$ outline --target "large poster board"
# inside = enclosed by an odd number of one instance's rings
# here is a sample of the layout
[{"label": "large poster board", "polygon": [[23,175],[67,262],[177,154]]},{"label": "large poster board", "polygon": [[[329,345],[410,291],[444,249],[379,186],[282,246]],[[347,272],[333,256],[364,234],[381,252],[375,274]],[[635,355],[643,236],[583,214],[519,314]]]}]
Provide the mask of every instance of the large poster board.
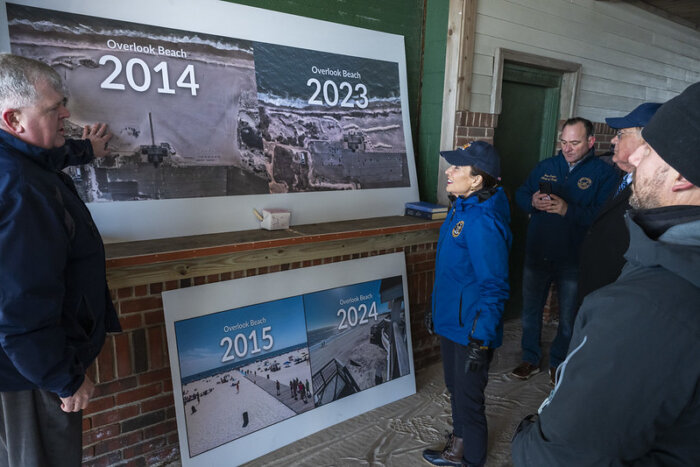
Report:
[{"label": "large poster board", "polygon": [[7,16],[8,29],[0,31],[0,49],[48,62],[63,76],[70,98],[71,117],[66,122],[67,136],[80,137],[82,125],[105,121],[115,135],[109,145],[114,155],[69,171],[108,242],[197,234],[258,227],[251,208],[277,207],[292,210],[292,224],[400,214],[405,200],[418,197],[408,114],[403,37],[222,2],[172,0],[104,2],[45,0],[0,1],[0,15]]},{"label": "large poster board", "polygon": [[398,253],[369,258],[259,276],[171,291],[163,293],[167,335],[183,465],[238,465],[329,426],[416,392],[411,346],[404,255]]}]

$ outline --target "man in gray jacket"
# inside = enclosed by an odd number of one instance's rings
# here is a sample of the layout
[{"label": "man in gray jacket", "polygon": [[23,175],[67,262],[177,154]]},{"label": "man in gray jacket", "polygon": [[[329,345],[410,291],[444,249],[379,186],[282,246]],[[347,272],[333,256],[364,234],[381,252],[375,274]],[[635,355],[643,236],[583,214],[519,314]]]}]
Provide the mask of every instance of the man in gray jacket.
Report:
[{"label": "man in gray jacket", "polygon": [[627,220],[630,236],[630,246],[626,254],[627,263],[617,281],[586,296],[577,319],[567,358],[559,369],[557,384],[536,415],[529,416],[521,423],[513,439],[512,452],[514,463],[519,466],[545,466],[700,465],[700,351],[700,83],[696,83],[661,107],[641,133],[645,141],[629,158],[635,167],[633,188]]}]

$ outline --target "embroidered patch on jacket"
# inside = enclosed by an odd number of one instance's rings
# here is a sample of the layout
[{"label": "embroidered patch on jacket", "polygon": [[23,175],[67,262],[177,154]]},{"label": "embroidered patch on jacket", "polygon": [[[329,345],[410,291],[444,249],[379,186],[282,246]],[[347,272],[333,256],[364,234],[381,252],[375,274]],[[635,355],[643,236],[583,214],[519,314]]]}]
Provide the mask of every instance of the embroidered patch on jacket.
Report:
[{"label": "embroidered patch on jacket", "polygon": [[580,189],[585,190],[589,188],[592,184],[592,180],[587,177],[583,177],[578,180],[578,184],[577,184]]},{"label": "embroidered patch on jacket", "polygon": [[544,174],[541,178],[542,181],[557,182],[557,177],[556,175],[548,174]]},{"label": "embroidered patch on jacket", "polygon": [[464,225],[464,221],[459,221],[455,226],[452,231],[452,236],[456,238],[457,237],[459,236],[462,230]]}]

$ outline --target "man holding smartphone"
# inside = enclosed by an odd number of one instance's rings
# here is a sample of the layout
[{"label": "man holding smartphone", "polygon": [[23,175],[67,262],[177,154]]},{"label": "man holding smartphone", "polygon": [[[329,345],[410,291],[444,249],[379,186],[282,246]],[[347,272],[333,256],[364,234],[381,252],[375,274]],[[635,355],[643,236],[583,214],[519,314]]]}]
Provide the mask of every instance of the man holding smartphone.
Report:
[{"label": "man holding smartphone", "polygon": [[519,379],[526,379],[540,372],[542,354],[540,343],[543,309],[552,281],[556,284],[559,301],[559,324],[556,337],[550,349],[549,368],[551,382],[555,383],[555,370],[565,358],[571,336],[577,300],[579,249],[586,231],[593,221],[600,207],[613,190],[617,179],[614,168],[595,157],[593,127],[591,122],[582,118],[571,118],[563,124],[560,140],[561,149],[557,155],[540,162],[517,191],[515,196],[518,206],[530,215],[526,245],[526,255],[523,277],[522,346],[523,352],[522,363],[512,371],[511,375]]}]

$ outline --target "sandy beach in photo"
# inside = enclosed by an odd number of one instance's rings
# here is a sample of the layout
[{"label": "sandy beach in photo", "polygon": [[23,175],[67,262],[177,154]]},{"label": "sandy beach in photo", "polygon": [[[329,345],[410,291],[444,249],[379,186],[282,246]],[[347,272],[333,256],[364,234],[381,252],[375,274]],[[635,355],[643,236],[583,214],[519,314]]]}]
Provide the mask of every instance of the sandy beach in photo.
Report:
[{"label": "sandy beach in photo", "polygon": [[[182,385],[184,406],[190,456],[195,456],[221,445],[314,408],[310,398],[305,402],[300,398],[292,398],[289,382],[296,379],[305,384],[311,381],[309,361],[303,359],[309,353],[306,347],[255,362],[237,369],[224,372]],[[277,372],[269,369],[276,363],[281,367]],[[276,384],[279,380],[281,394],[277,397]],[[244,413],[247,413],[247,425],[243,426],[245,422]],[[293,363],[299,359],[300,363]]]}]

